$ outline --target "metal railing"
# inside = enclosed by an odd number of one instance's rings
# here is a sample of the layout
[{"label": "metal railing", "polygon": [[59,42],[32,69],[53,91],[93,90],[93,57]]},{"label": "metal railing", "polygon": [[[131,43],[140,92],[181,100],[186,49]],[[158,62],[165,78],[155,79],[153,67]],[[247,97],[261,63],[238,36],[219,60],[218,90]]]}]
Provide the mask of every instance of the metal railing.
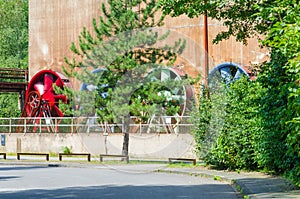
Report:
[{"label": "metal railing", "polygon": [[[94,117],[59,117],[43,118],[24,117],[22,118],[0,118],[0,133],[25,133],[23,134],[30,133],[85,133],[98,132],[107,134],[112,133],[120,133],[124,132],[124,123],[120,122],[119,124],[103,122],[105,123],[98,122],[100,118]],[[158,117],[152,117],[147,123],[142,123],[139,119],[135,117],[131,117],[129,127],[129,133],[176,133],[187,133],[190,131],[190,127],[194,125],[190,123],[190,117],[186,116],[177,117],[175,116],[162,116]]]},{"label": "metal railing", "polygon": [[24,91],[25,92],[28,80],[28,70],[19,69],[13,68],[0,68],[0,92],[20,92]]}]

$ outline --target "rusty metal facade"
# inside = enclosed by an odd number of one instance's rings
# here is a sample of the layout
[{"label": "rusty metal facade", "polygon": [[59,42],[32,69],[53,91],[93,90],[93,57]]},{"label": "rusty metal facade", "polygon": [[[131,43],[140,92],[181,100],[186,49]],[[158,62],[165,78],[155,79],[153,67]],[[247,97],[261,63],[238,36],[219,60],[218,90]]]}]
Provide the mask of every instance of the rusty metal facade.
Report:
[{"label": "rusty metal facade", "polygon": [[[98,18],[101,14],[101,3],[106,0],[29,0],[29,75],[31,77],[41,69],[51,69],[62,73],[62,66],[65,66],[64,59],[65,56],[70,58],[74,56],[70,51],[71,42],[78,42],[78,37],[84,26],[92,31],[92,18]],[[217,65],[224,62],[233,62],[241,65],[248,66],[259,63],[267,58],[267,53],[265,49],[260,49],[257,39],[249,39],[247,47],[241,43],[235,41],[233,37],[226,41],[223,41],[216,45],[212,44],[212,40],[218,32],[224,29],[221,22],[210,20],[208,22],[208,34],[209,42],[210,70]],[[175,18],[167,17],[165,21],[165,28],[169,29],[182,35],[195,44],[188,45],[183,54],[178,60],[176,64],[181,67],[189,74],[193,76],[202,72],[204,64],[204,51],[202,50],[204,45],[203,32],[204,32],[203,17],[191,19],[185,16]]]}]

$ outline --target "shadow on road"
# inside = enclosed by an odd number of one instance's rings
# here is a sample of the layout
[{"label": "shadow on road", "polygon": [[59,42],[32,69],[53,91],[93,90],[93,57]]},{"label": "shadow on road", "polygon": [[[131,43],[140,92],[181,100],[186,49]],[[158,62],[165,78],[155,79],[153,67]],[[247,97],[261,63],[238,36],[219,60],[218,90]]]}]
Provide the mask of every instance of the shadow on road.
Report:
[{"label": "shadow on road", "polygon": [[107,198],[112,199],[116,198],[133,199],[151,199],[155,198],[162,199],[187,198],[191,199],[195,198],[212,199],[233,199],[238,198],[232,189],[228,189],[228,185],[223,185],[209,184],[207,185],[177,186],[129,186],[130,185],[122,186],[112,186],[114,185],[105,186],[74,187],[67,188],[46,190],[47,189],[37,189],[17,191],[1,192],[0,194],[0,198],[10,199],[23,198],[21,199],[30,198],[42,199],[51,198],[53,199],[58,198],[99,198],[103,199]]},{"label": "shadow on road", "polygon": [[18,176],[0,176],[0,181],[4,181],[7,180],[12,179],[21,178]]},{"label": "shadow on road", "polygon": [[4,171],[17,170],[29,170],[36,169],[40,169],[49,168],[46,166],[14,166],[10,167],[0,167],[0,171]]}]

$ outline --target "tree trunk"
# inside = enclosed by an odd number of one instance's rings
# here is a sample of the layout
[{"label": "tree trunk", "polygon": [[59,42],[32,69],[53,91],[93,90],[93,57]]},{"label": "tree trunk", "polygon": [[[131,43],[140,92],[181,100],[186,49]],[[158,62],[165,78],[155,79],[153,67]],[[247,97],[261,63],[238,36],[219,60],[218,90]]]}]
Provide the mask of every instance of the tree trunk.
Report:
[{"label": "tree trunk", "polygon": [[122,155],[124,155],[128,156],[129,152],[129,138],[130,122],[130,117],[124,117],[123,124],[122,123],[123,127],[122,129],[123,131],[123,142]]}]

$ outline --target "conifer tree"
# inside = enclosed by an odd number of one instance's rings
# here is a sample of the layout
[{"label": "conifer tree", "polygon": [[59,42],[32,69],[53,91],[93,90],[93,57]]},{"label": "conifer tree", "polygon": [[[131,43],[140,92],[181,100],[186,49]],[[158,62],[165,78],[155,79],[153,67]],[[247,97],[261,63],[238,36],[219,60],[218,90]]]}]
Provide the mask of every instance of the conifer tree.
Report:
[{"label": "conifer tree", "polygon": [[[154,28],[163,25],[164,15],[160,14],[155,0],[109,0],[106,5],[102,3],[102,9],[103,15],[99,17],[99,20],[93,18],[93,32],[84,28],[79,37],[79,46],[72,42],[71,49],[77,57],[82,59],[78,62],[75,58],[71,60],[66,58],[64,59],[68,66],[65,70],[65,73],[70,76],[74,76],[85,83],[94,85],[95,107],[101,122],[106,122],[123,123],[122,131],[124,136],[122,153],[128,156],[129,131],[130,115],[138,116],[141,120],[146,121],[149,115],[156,114],[165,106],[166,96],[162,95],[158,95],[159,92],[168,88],[182,85],[182,82],[163,82],[151,81],[151,77],[146,75],[151,71],[154,76],[162,65],[168,66],[174,63],[176,56],[182,52],[184,48],[185,42],[180,40],[171,45],[167,45],[157,48],[157,43],[161,42],[168,36],[168,32],[161,34],[159,30]],[[169,105],[166,114],[171,114],[179,110],[178,104],[176,105]],[[99,73],[93,74],[90,71],[97,68],[105,68]]]}]

